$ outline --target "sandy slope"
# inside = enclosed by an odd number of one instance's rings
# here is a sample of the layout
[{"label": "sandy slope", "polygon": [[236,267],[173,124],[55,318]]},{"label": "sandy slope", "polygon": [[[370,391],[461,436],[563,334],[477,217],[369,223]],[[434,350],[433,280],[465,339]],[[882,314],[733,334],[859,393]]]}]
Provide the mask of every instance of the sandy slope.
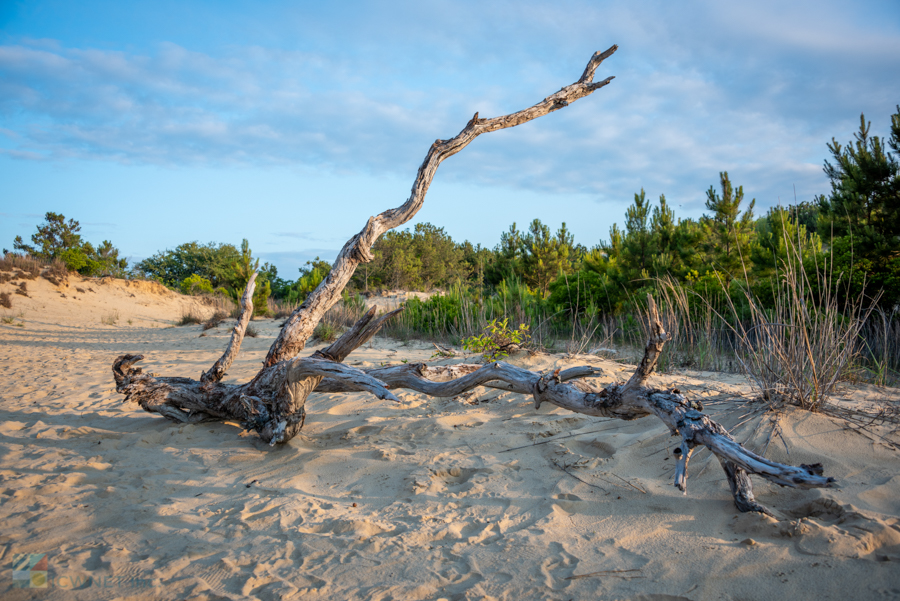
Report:
[{"label": "sandy slope", "polygon": [[[523,395],[482,390],[465,398],[431,399],[401,391],[399,405],[359,394],[312,395],[304,435],[274,450],[230,424],[179,426],[120,402],[109,368],[118,353],[143,352],[146,371],[196,377],[218,357],[229,333],[224,326],[201,338],[200,326],[169,328],[193,300],[146,286],[74,281],[62,292],[40,279],[27,284],[32,298],[13,296],[14,308],[0,315],[22,317],[0,327],[0,597],[62,599],[672,599],[900,599],[900,455],[822,416],[793,410],[782,421],[791,456],[778,441],[769,446],[768,457],[797,463],[821,461],[843,488],[823,491],[784,490],[755,478],[758,497],[782,519],[736,513],[718,465],[703,451],[693,461],[687,497],[671,486],[673,440],[653,418],[627,423],[585,417],[544,406],[538,412]],[[739,378],[696,373],[653,377],[655,386],[675,386],[704,400],[723,423],[735,425],[746,412],[749,390]],[[426,345],[380,340],[350,356],[348,363],[360,365],[426,360],[433,354]],[[45,590],[13,589],[11,559],[21,553],[48,553],[51,586]],[[254,373],[276,332],[276,321],[254,321],[261,337],[248,339],[228,378],[241,381]],[[626,377],[629,368],[589,357],[521,356],[512,361],[536,370],[591,363],[603,368],[602,383]],[[898,391],[848,388],[845,395],[877,401]],[[117,310],[117,325],[100,323]],[[755,421],[738,430],[749,436]]]}]

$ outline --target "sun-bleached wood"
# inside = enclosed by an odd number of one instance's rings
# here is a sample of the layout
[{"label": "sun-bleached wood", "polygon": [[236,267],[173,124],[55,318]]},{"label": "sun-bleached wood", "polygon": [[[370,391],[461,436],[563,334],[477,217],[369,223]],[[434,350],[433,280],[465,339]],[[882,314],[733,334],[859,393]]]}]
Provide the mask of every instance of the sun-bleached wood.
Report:
[{"label": "sun-bleached wood", "polygon": [[[305,418],[305,398],[320,384],[324,375],[317,374],[302,376],[297,369],[289,370],[287,366],[296,364],[296,356],[303,348],[326,311],[337,302],[358,265],[372,260],[371,247],[382,233],[410,221],[422,206],[428,189],[441,162],[460,151],[481,134],[516,126],[558,110],[608,84],[613,77],[594,83],[594,74],[602,62],[616,51],[617,46],[592,55],[580,79],[531,107],[508,115],[487,119],[475,115],[457,136],[448,140],[438,140],[430,147],[414,181],[409,198],[400,206],[369,218],[364,228],[347,242],[338,255],[329,274],[288,319],[270,348],[262,368],[251,381],[239,387],[223,385],[220,381],[239,348],[245,328],[236,325],[231,343],[220,361],[197,382],[181,378],[155,378],[132,366],[143,357],[136,355],[123,355],[116,360],[114,367],[117,389],[149,411],[155,411],[177,421],[217,419],[230,415],[273,444],[287,441],[301,429]],[[343,347],[332,346],[332,355],[319,353],[319,357],[339,359],[362,342],[358,331],[339,341]],[[347,373],[333,376],[346,381],[348,386],[357,384]]]},{"label": "sun-bleached wood", "polygon": [[580,79],[531,107],[508,115],[486,119],[476,113],[457,136],[448,140],[436,140],[430,148],[413,184],[409,198],[399,207],[385,211],[369,219],[364,228],[347,242],[338,255],[328,276],[291,316],[270,348],[264,364],[268,367],[295,356],[302,350],[317,324],[326,311],[340,299],[340,294],[361,262],[372,261],[371,247],[382,234],[409,221],[420,209],[436,172],[441,162],[459,152],[480,135],[522,124],[560,109],[610,83],[612,76],[594,84],[593,79],[599,65],[619,48],[615,45],[603,52],[592,55]]},{"label": "sun-bleached wood", "polygon": [[582,378],[594,375],[596,369],[582,366],[543,375],[500,362],[483,365],[430,366],[418,364],[361,370],[340,363],[354,350],[369,340],[395,312],[376,318],[373,309],[330,346],[309,357],[296,358],[322,317],[338,300],[358,264],[372,259],[371,247],[381,234],[410,220],[420,208],[439,163],[466,147],[477,135],[518,125],[557,110],[610,83],[612,76],[594,84],[594,74],[601,63],[616,51],[615,47],[593,54],[580,79],[528,109],[488,120],[475,115],[455,138],[437,141],[431,146],[414,182],[410,197],[403,205],[370,218],[365,227],[345,244],[327,277],[285,323],[255,378],[244,384],[225,384],[221,380],[237,355],[252,314],[252,297],[256,276],[251,278],[242,298],[242,310],[225,353],[199,380],[145,374],[135,365],[144,356],[128,354],[118,357],[112,366],[117,390],[146,410],[183,424],[222,420],[236,421],[271,445],[287,442],[299,433],[306,418],[306,401],[311,392],[366,391],[381,399],[398,401],[389,389],[406,388],[432,396],[455,396],[480,385],[533,396],[536,410],[545,402],[581,414],[628,420],[655,415],[681,440],[674,484],[685,492],[688,460],[695,446],[705,445],[719,458],[740,511],[768,511],[754,500],[749,473],[754,473],[781,485],[803,487],[832,487],[834,479],[823,477],[820,464],[795,467],[772,462],[741,447],[724,428],[703,414],[701,404],[688,400],[678,391],[647,388],[647,381],[668,338],[660,322],[652,297],[648,297],[651,332],[643,359],[628,382],[597,389]]},{"label": "sun-bleached wood", "polygon": [[213,366],[210,370],[202,374],[200,382],[216,382],[220,381],[238,354],[253,312],[253,303],[252,298],[258,273],[253,271],[241,299],[241,312],[233,329],[230,341],[223,355]]}]

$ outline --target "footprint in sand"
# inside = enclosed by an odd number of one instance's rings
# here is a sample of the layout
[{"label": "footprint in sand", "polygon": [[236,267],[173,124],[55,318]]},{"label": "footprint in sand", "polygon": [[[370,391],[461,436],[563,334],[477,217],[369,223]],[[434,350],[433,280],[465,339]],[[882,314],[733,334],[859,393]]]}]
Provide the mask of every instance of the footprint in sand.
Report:
[{"label": "footprint in sand", "polygon": [[809,555],[866,559],[874,561],[891,561],[900,562],[900,519],[894,518],[881,519],[863,514],[850,504],[842,505],[831,498],[820,498],[802,504],[786,512],[789,519],[781,520],[758,514],[743,514],[734,518],[733,528],[736,533],[754,535],[761,538],[793,538],[799,551]]}]

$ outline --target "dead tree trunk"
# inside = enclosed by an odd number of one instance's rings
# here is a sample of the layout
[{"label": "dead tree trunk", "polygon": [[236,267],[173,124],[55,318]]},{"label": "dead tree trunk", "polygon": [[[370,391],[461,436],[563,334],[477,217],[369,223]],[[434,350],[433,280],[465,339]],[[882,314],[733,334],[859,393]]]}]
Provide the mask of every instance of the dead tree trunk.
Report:
[{"label": "dead tree trunk", "polygon": [[617,50],[616,46],[592,56],[580,79],[528,109],[488,120],[475,115],[455,138],[435,141],[420,168],[409,199],[399,207],[370,218],[364,229],[345,244],[327,277],[285,323],[255,378],[242,385],[228,385],[220,382],[238,352],[251,314],[255,276],[250,280],[241,302],[242,311],[223,356],[197,381],[187,378],[157,377],[142,373],[134,364],[144,358],[140,355],[122,355],[112,365],[117,390],[146,410],[183,423],[223,420],[237,421],[272,445],[289,441],[304,426],[306,398],[312,392],[367,391],[382,399],[397,400],[388,388],[409,388],[433,396],[452,396],[480,385],[495,387],[533,396],[536,408],[545,402],[579,413],[630,420],[656,414],[681,441],[675,485],[685,491],[688,460],[695,445],[706,445],[721,461],[739,510],[767,512],[755,502],[748,473],[755,473],[781,485],[805,487],[830,487],[834,479],[823,477],[820,465],[794,467],[771,462],[739,446],[724,429],[701,413],[701,406],[684,398],[677,390],[665,391],[646,388],[644,384],[654,368],[667,337],[659,321],[653,301],[649,299],[653,332],[640,365],[627,383],[593,391],[585,382],[564,383],[591,374],[592,368],[578,367],[546,376],[499,362],[484,366],[467,365],[430,367],[419,364],[364,371],[341,364],[348,354],[369,340],[395,312],[376,318],[373,309],[333,344],[310,357],[296,358],[325,312],[338,301],[358,264],[372,260],[371,247],[381,234],[410,220],[420,209],[439,164],[465,147],[480,134],[515,126],[560,109],[610,83],[612,76],[594,84],[593,77],[600,64]]}]

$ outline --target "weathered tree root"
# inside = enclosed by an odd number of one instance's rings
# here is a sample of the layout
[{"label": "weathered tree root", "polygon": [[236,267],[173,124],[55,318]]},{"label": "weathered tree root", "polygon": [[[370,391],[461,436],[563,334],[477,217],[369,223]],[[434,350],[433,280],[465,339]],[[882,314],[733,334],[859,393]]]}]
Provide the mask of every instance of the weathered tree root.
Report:
[{"label": "weathered tree root", "polygon": [[358,263],[372,260],[371,247],[381,234],[410,220],[418,212],[439,164],[465,147],[480,134],[514,126],[558,110],[608,84],[613,77],[594,83],[593,77],[600,64],[617,50],[616,46],[593,55],[580,79],[528,109],[493,119],[480,119],[477,113],[455,138],[434,142],[418,172],[410,197],[403,205],[371,218],[361,232],[346,242],[327,277],[286,322],[269,351],[262,368],[251,381],[237,386],[220,382],[237,355],[252,313],[253,276],[241,300],[242,311],[223,356],[197,380],[143,374],[134,364],[144,358],[140,355],[121,355],[112,365],[117,391],[146,410],[183,424],[227,420],[238,422],[271,445],[287,442],[301,430],[306,417],[305,401],[311,392],[367,391],[381,399],[396,400],[389,388],[408,388],[432,396],[453,396],[481,385],[532,395],[536,408],[546,402],[578,413],[629,420],[656,414],[674,434],[682,437],[674,485],[685,492],[689,457],[696,446],[705,445],[720,459],[739,511],[769,512],[754,500],[749,473],[755,473],[780,485],[805,488],[833,486],[834,479],[823,477],[821,465],[793,467],[772,462],[743,448],[718,424],[703,414],[701,404],[689,401],[677,390],[665,391],[644,387],[667,339],[652,299],[648,297],[652,334],[640,364],[629,381],[597,391],[581,379],[595,372],[591,367],[578,367],[545,376],[500,362],[482,366],[466,365],[431,367],[419,364],[364,371],[341,364],[348,354],[369,340],[394,312],[376,319],[374,308],[330,346],[307,358],[296,358],[325,312],[338,301]]}]

